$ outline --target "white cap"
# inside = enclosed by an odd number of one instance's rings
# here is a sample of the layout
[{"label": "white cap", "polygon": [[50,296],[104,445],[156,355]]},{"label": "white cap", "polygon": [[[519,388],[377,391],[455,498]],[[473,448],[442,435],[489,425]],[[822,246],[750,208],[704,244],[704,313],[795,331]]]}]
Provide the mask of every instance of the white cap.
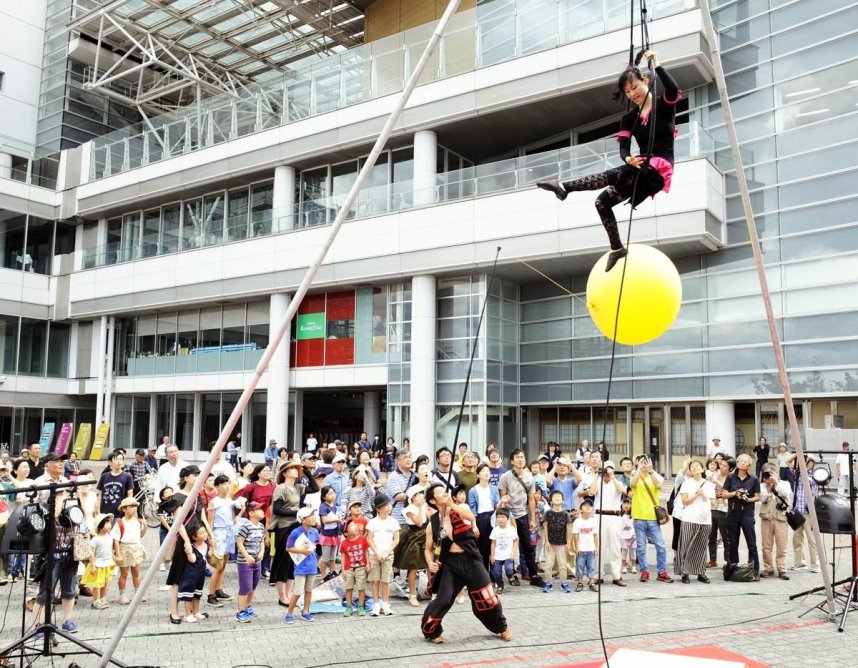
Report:
[{"label": "white cap", "polygon": [[603,468],[605,469],[609,468],[616,469],[615,463],[609,460],[603,463]]},{"label": "white cap", "polygon": [[341,453],[338,453],[340,454],[335,455],[332,461],[332,463],[344,462],[348,460],[347,459],[345,455]]},{"label": "white cap", "polygon": [[411,500],[415,494],[425,492],[425,488],[420,485],[413,485],[407,489],[405,493],[408,500],[411,501]]},{"label": "white cap", "polygon": [[308,507],[301,507],[297,513],[297,517],[298,521],[302,521],[305,518],[311,516],[315,514],[315,509]]}]

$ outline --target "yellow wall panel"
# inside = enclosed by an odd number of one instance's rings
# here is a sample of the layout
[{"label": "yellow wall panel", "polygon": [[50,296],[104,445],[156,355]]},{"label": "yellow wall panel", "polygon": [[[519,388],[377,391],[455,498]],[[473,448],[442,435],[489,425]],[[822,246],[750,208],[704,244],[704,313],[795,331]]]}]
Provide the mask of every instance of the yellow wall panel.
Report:
[{"label": "yellow wall panel", "polygon": [[400,9],[401,0],[378,0],[368,7],[365,13],[365,42],[371,42],[401,32],[400,26],[401,22]]},{"label": "yellow wall panel", "polygon": [[435,12],[435,4],[434,0],[401,0],[400,8],[401,18],[401,22],[400,27],[402,31],[432,22],[436,19]]},{"label": "yellow wall panel", "polygon": [[[365,11],[365,42],[372,42],[397,33],[440,19],[448,3],[448,0],[377,0]],[[476,6],[476,0],[462,0],[459,7],[458,12],[470,10]]]}]

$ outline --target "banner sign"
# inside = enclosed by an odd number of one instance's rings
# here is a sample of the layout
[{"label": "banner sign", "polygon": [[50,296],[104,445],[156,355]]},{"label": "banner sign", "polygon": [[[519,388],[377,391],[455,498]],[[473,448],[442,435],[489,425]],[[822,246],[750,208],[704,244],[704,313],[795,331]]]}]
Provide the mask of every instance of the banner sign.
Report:
[{"label": "banner sign", "polygon": [[74,442],[73,451],[77,456],[79,460],[84,460],[90,445],[92,431],[92,427],[91,423],[80,423],[77,434]]},{"label": "banner sign", "polygon": [[63,423],[61,426],[60,432],[58,436],[55,448],[55,454],[64,455],[73,432],[73,423]]},{"label": "banner sign", "polygon": [[96,430],[92,450],[89,459],[96,461],[98,461],[102,458],[107,441],[109,430],[109,423],[105,422],[100,424],[99,424]]},{"label": "banner sign", "polygon": [[55,429],[55,423],[51,422],[46,422],[43,426],[40,439],[41,452],[41,456],[43,456],[49,452]]},{"label": "banner sign", "polygon": [[301,314],[297,316],[297,329],[296,336],[297,340],[315,339],[324,338],[325,334],[326,321],[324,312],[318,312],[320,313]]}]

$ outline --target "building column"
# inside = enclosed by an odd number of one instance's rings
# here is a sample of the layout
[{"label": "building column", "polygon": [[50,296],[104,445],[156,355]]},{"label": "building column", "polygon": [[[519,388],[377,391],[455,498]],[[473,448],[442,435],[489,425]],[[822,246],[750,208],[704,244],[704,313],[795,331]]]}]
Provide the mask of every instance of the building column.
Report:
[{"label": "building column", "polygon": [[273,211],[272,229],[274,233],[295,228],[295,195],[296,173],[293,167],[283,165],[275,167],[274,176],[272,201]]},{"label": "building column", "polygon": [[99,320],[94,321],[93,330],[93,341],[92,350],[96,352],[91,356],[92,372],[92,376],[97,377],[96,416],[96,427],[106,420],[104,408],[105,364],[105,350],[107,343],[107,316],[101,316]]},{"label": "building column", "polygon": [[[266,417],[266,432],[265,443],[274,438],[280,446],[286,446],[288,439],[289,377],[289,369],[290,343],[287,330],[286,335],[277,350],[272,357],[268,370],[268,383]],[[291,295],[287,293],[273,293],[270,298],[269,335],[271,343],[276,333],[273,328],[278,327],[288,310],[291,300]]]},{"label": "building column", "polygon": [[437,172],[437,137],[434,131],[417,131],[414,136],[414,154],[413,158],[414,170],[413,186],[414,206],[432,205],[436,202],[435,191]]},{"label": "building column", "polygon": [[436,362],[435,358],[436,336],[436,283],[435,276],[413,276],[412,283],[412,325],[410,431],[411,452],[414,457],[425,454],[433,461],[436,438],[436,412],[435,408],[436,388]]},{"label": "building column", "polygon": [[12,173],[12,156],[6,153],[0,152],[0,178],[11,179]]},{"label": "building column", "polygon": [[735,416],[734,405],[732,401],[710,401],[705,404],[707,443],[707,453],[711,448],[711,444],[714,437],[720,437],[723,452],[735,457],[736,453],[735,436]]},{"label": "building column", "polygon": [[292,437],[293,445],[292,449],[296,451],[303,451],[305,440],[303,437],[304,428],[303,427],[303,406],[304,390],[294,389],[294,396],[295,394],[293,425],[293,433]]},{"label": "building column", "polygon": [[376,391],[368,391],[364,393],[363,429],[371,441],[376,434],[380,434],[380,413],[381,409],[380,392]]},{"label": "building column", "polygon": [[83,266],[83,260],[84,226],[80,224],[75,227],[75,236],[73,258],[73,271],[80,271]]}]

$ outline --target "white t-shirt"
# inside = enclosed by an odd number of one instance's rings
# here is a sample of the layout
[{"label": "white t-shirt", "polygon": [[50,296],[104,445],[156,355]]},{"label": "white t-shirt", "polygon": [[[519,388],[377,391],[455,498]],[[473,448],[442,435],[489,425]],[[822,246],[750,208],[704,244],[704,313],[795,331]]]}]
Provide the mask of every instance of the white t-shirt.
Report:
[{"label": "white t-shirt", "polygon": [[785,468],[789,466],[788,462],[789,452],[778,452],[776,456],[779,468]]},{"label": "white t-shirt", "polygon": [[[690,478],[684,481],[680,489],[680,498],[676,500],[676,505],[683,505],[682,513],[682,521],[694,524],[698,524],[711,525],[711,499],[715,498],[715,487],[711,482],[707,481],[697,482],[694,478]],[[697,489],[702,486],[705,496],[703,497],[696,497],[692,503],[688,505],[684,505],[681,500],[681,495],[686,494],[690,497],[695,496]]]},{"label": "white t-shirt", "polygon": [[309,437],[306,442],[307,450],[314,453],[317,447],[318,443],[317,439],[313,437]]},{"label": "white t-shirt", "polygon": [[513,554],[513,545],[518,536],[517,530],[509,524],[504,528],[495,525],[490,535],[490,540],[495,543],[494,550],[494,559],[498,561],[513,560],[516,555]]},{"label": "white t-shirt", "polygon": [[845,476],[849,475],[849,455],[846,453],[839,453],[836,458],[836,471],[839,471],[838,475]]},{"label": "white t-shirt", "polygon": [[174,492],[178,492],[179,488],[178,484],[179,480],[179,474],[182,469],[187,466],[187,463],[179,459],[174,467],[168,460],[157,469],[157,488],[156,493],[160,493],[163,488],[168,486],[172,488]]},{"label": "white t-shirt", "polygon": [[98,568],[114,565],[113,556],[113,538],[110,533],[103,535],[96,535],[91,540],[91,544],[94,554],[94,565]]},{"label": "white t-shirt", "polygon": [[422,508],[424,511],[424,518],[426,517],[425,512],[425,506],[419,507],[412,504],[408,504],[403,510],[403,516],[406,520],[406,524],[409,525],[414,526],[416,522],[413,522],[409,516],[409,513],[416,517]]},{"label": "white t-shirt", "polygon": [[622,494],[618,491],[615,482],[612,480],[607,482],[597,483],[597,491],[593,501],[594,510],[617,511],[622,510]]},{"label": "white t-shirt", "polygon": [[573,522],[572,529],[573,535],[578,535],[578,552],[595,552],[596,548],[595,536],[598,534],[598,522],[595,516],[591,516],[590,518],[586,519],[579,517]]},{"label": "white t-shirt", "polygon": [[476,489],[477,503],[477,513],[492,512],[494,507],[491,501],[491,487],[487,486],[484,488],[478,484],[475,488]]},{"label": "white t-shirt", "polygon": [[[394,534],[400,532],[400,525],[391,515],[386,518],[374,517],[368,523],[365,530],[372,533],[372,540],[379,552],[389,554],[394,540]],[[378,556],[371,548],[368,552],[373,555]]]},{"label": "white t-shirt", "polygon": [[[141,521],[136,519],[129,520],[122,518],[117,518],[109,534],[112,539],[124,543],[141,543]],[[120,530],[120,521],[122,524],[122,530]]]}]

